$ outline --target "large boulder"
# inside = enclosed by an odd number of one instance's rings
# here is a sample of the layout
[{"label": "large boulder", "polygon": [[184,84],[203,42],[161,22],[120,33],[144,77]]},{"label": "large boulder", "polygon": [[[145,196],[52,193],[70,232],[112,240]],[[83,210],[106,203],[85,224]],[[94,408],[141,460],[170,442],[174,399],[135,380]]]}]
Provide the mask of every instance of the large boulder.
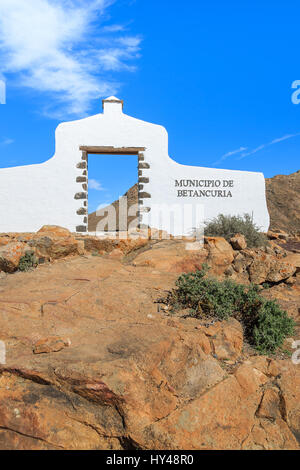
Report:
[{"label": "large boulder", "polygon": [[244,235],[240,234],[237,234],[229,240],[234,250],[243,250],[247,248],[247,243]]},{"label": "large boulder", "polygon": [[8,273],[12,273],[18,269],[19,264],[21,257],[25,256],[26,248],[26,244],[19,242],[12,242],[0,247],[0,270]]},{"label": "large boulder", "polygon": [[270,269],[267,275],[266,280],[267,282],[276,283],[289,278],[295,274],[296,270],[296,269],[295,265],[282,260],[279,260],[272,263],[271,264]]},{"label": "large boulder", "polygon": [[70,231],[67,229],[59,226],[53,225],[46,225],[44,226],[36,233],[45,236],[52,236],[56,238],[62,237],[63,238],[69,237],[72,235]]},{"label": "large boulder", "polygon": [[77,241],[70,231],[64,228],[56,226],[44,226],[29,240],[28,245],[34,249],[35,253],[38,258],[44,258],[49,260],[63,258],[71,255],[82,254],[82,246],[81,242]]},{"label": "large boulder", "polygon": [[211,266],[211,274],[218,275],[223,274],[224,272],[231,264],[234,259],[234,251],[232,247],[224,238],[220,237],[204,237],[205,248],[208,253],[207,263]]},{"label": "large boulder", "polygon": [[289,278],[295,274],[296,270],[295,265],[290,263],[283,259],[279,259],[274,256],[267,254],[263,252],[260,252],[255,255],[253,262],[250,265],[248,269],[249,273],[250,281],[256,284],[261,284],[265,282],[276,283]]}]

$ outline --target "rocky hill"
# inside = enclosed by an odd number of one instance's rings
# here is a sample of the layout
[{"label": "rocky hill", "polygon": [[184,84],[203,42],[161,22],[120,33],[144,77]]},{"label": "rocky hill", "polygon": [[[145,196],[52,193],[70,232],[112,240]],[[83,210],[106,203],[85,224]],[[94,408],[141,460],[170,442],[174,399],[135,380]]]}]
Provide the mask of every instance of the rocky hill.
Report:
[{"label": "rocky hill", "polygon": [[[268,207],[271,219],[271,224],[270,229],[273,230],[280,229],[289,232],[295,232],[300,231],[300,170],[290,175],[277,175],[272,178],[266,179],[266,187]],[[128,206],[138,203],[138,185],[136,184],[124,195],[128,197]],[[96,231],[97,224],[103,219],[103,216],[98,217],[95,212],[89,215],[89,231]],[[115,201],[112,205],[116,210],[118,216],[118,201]],[[135,217],[130,217],[128,222],[131,222]]]},{"label": "rocky hill", "polygon": [[278,175],[266,180],[266,186],[268,207],[271,219],[271,229],[279,229],[290,232],[296,231],[300,231],[300,170],[295,173],[288,175]]},{"label": "rocky hill", "polygon": [[[106,217],[105,212],[109,208],[106,208],[102,211],[104,215],[99,216],[96,211],[88,215],[88,227],[90,232],[96,232],[98,224]],[[128,201],[128,208],[133,205],[138,203],[138,184],[136,184],[126,192],[124,196],[126,196]],[[127,230],[127,227],[119,228],[119,201],[117,200],[111,204],[116,212],[116,219],[117,225],[116,230]],[[137,217],[129,216],[128,219],[129,224]],[[104,229],[107,230],[107,225]]]}]

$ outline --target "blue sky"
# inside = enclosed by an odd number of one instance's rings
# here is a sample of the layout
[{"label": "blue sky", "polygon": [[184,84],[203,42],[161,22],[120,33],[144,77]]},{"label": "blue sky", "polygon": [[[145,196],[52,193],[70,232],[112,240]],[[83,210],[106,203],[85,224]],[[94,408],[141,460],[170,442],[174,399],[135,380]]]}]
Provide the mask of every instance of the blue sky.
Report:
[{"label": "blue sky", "polygon": [[[0,106],[0,167],[44,162],[54,154],[54,131],[59,122],[101,112],[101,99],[112,94],[124,99],[126,113],[144,120],[164,125],[168,131],[170,156],[180,163],[203,166],[264,172],[266,177],[294,172],[299,169],[300,141],[300,104],[292,103],[293,83],[300,79],[299,50],[300,6],[297,1],[253,1],[150,0],[0,0],[0,79],[5,80],[7,89],[6,104]],[[112,200],[136,179],[136,163],[132,160],[120,170],[120,188],[112,183],[109,175],[110,160],[94,163],[92,177],[100,185],[93,190],[93,200],[103,203]]]}]

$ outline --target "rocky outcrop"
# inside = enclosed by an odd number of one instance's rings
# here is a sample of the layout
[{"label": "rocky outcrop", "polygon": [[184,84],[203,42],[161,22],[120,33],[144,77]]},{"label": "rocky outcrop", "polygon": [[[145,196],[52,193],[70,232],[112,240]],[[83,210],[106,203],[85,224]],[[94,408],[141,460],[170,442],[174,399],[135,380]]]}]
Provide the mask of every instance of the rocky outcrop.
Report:
[{"label": "rocky outcrop", "polygon": [[64,228],[56,226],[43,226],[37,233],[15,234],[0,234],[0,271],[13,273],[18,269],[20,258],[28,252],[33,254],[40,264],[70,257],[81,256],[87,253],[92,253],[95,255],[105,255],[109,254],[121,257],[127,255],[133,251],[137,251],[142,249],[150,243],[147,235],[129,239],[111,239],[88,236],[82,237],[72,233],[68,230]]},{"label": "rocky outcrop", "polygon": [[[247,269],[259,253],[247,249],[235,251],[224,240],[210,238],[200,252],[187,252],[184,241],[175,240],[148,242],[141,245],[108,245],[107,250],[92,243],[91,252],[84,246],[84,256],[69,255],[66,259],[59,258],[52,264],[41,264],[32,272],[0,276],[0,340],[6,344],[6,364],[0,365],[0,449],[268,449],[299,449],[299,392],[300,368],[286,356],[279,354],[274,358],[259,356],[246,343],[241,324],[235,320],[219,322],[186,318],[187,311],[171,315],[159,300],[173,288],[179,272],[200,268],[203,262],[217,260],[216,271],[224,278],[227,265],[246,268],[240,275],[235,269],[233,275],[249,276]],[[295,281],[292,287],[282,282],[265,291],[269,298],[279,298],[293,317],[299,322],[298,302],[300,290],[300,278],[297,272],[292,276]],[[61,231],[54,241],[70,239],[73,244],[73,236]],[[284,259],[284,248],[277,256],[272,247],[272,256]],[[52,237],[48,228],[37,237],[47,234]],[[24,245],[32,238],[23,236]],[[300,338],[299,330],[291,342]],[[99,256],[92,256],[97,248]]]},{"label": "rocky outcrop", "polygon": [[285,259],[281,259],[277,257],[273,254],[261,253],[255,253],[253,260],[248,269],[249,271],[249,277],[251,282],[257,284],[261,284],[265,282],[276,283],[289,278],[295,274],[296,270],[295,264],[287,262]]},{"label": "rocky outcrop", "polygon": [[300,171],[289,175],[277,175],[272,178],[266,179],[266,189],[268,209],[270,214],[271,222],[270,229],[280,229],[286,232],[300,232],[300,200],[299,196],[300,190]]},{"label": "rocky outcrop", "polygon": [[246,244],[244,237],[239,234],[232,238],[230,244],[223,237],[204,237],[204,244],[195,243],[194,239],[179,240],[167,234],[157,230],[138,230],[128,238],[123,237],[112,239],[88,235],[82,236],[70,233],[67,229],[54,226],[46,226],[34,234],[0,234],[0,271],[13,272],[17,270],[20,259],[26,252],[32,252],[39,263],[52,262],[56,260],[91,254],[95,256],[107,256],[130,263],[137,267],[150,267],[172,273],[190,272],[201,268],[204,262],[210,267],[210,274],[219,277],[227,276],[240,283],[272,284],[286,282],[292,285],[296,274],[300,271],[300,243],[299,238],[279,238],[282,232],[270,232],[268,236],[270,241],[266,247],[254,249],[244,248]]}]

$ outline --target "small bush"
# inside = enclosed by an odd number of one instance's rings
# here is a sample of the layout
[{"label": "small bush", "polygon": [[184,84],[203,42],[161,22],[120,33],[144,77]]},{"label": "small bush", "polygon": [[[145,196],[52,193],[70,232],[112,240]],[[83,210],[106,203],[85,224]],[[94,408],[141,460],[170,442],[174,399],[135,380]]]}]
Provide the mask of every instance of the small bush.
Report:
[{"label": "small bush", "polygon": [[24,256],[20,258],[18,269],[21,271],[25,272],[30,270],[30,269],[34,268],[38,265],[38,261],[33,252],[27,252]]},{"label": "small bush", "polygon": [[212,316],[224,321],[230,317],[234,317],[243,324],[246,338],[260,353],[269,353],[273,352],[282,345],[285,338],[293,333],[295,324],[293,320],[288,317],[287,313],[280,308],[276,301],[265,300],[260,294],[260,288],[256,285],[245,286],[230,280],[219,281],[214,278],[205,277],[209,268],[204,264],[202,270],[192,273],[184,274],[180,276],[176,283],[177,288],[173,291],[169,300],[173,307],[190,308],[192,316],[199,318],[207,316]]},{"label": "small bush", "polygon": [[267,352],[276,350],[278,346],[282,346],[285,338],[289,336],[293,335],[295,323],[292,319],[288,317],[285,311],[282,311],[277,303],[273,301],[265,301],[260,308],[257,322],[253,329],[253,337],[255,346],[257,350],[264,354]]},{"label": "small bush", "polygon": [[248,214],[244,214],[244,217],[238,216],[227,216],[220,214],[217,218],[205,223],[205,227],[204,234],[207,236],[217,236],[224,237],[228,242],[235,234],[239,233],[244,235],[246,239],[248,247],[257,247],[264,246],[268,243],[267,238],[264,234],[259,231],[259,227],[252,221],[252,217]]}]

